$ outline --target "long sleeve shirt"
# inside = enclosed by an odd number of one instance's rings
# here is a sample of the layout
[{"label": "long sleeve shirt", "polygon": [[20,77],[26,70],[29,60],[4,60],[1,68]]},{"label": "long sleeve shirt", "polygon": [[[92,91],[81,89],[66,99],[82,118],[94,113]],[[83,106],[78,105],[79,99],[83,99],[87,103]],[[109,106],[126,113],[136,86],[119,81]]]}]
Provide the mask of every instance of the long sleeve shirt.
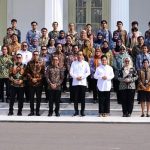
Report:
[{"label": "long sleeve shirt", "polygon": [[31,42],[33,38],[35,38],[39,39],[41,36],[41,32],[36,30],[37,31],[30,30],[29,32],[28,30],[26,37],[26,41],[29,47],[30,46],[32,45],[32,42]]},{"label": "long sleeve shirt", "polygon": [[[87,82],[86,79],[90,74],[90,69],[89,64],[85,61],[84,60],[80,61],[76,60],[78,61],[74,61],[71,65],[70,72],[71,77],[72,75],[73,81],[72,85],[74,86],[78,85],[87,86]],[[77,80],[77,77],[81,77],[82,78],[81,80]]]},{"label": "long sleeve shirt", "polygon": [[[112,69],[112,67],[108,65],[104,66],[105,65],[100,65],[99,68],[98,66],[94,75],[94,78],[98,80],[97,85],[99,91],[110,91],[111,89],[111,81],[114,77],[113,67]],[[108,78],[105,80],[103,80],[102,77],[105,76]]]},{"label": "long sleeve shirt", "polygon": [[10,55],[5,55],[7,56],[1,55],[0,58],[0,78],[9,78],[9,68],[13,65],[12,58]]},{"label": "long sleeve shirt", "polygon": [[[11,80],[11,85],[15,87],[24,87],[25,72],[26,67],[27,66],[22,63],[14,63],[14,64],[10,69],[9,76],[10,82]],[[21,81],[18,83],[16,83],[16,81]]]},{"label": "long sleeve shirt", "polygon": [[[27,77],[29,80],[30,87],[31,86],[37,86],[35,87],[40,86],[42,85],[43,78],[45,74],[45,65],[42,59],[40,57],[37,61],[33,60],[29,61],[26,68],[26,73]],[[37,81],[32,80],[34,79]]]},{"label": "long sleeve shirt", "polygon": [[56,89],[53,89],[56,90],[61,90],[61,85],[63,81],[64,75],[64,73],[62,69],[58,67],[50,66],[49,66],[46,71],[46,76],[45,74],[46,78],[46,79],[48,83],[48,88],[51,90],[53,90],[51,87],[51,84],[56,84]]},{"label": "long sleeve shirt", "polygon": [[148,59],[150,62],[150,54],[148,53],[146,54],[142,53],[138,55],[137,54],[136,63],[136,69],[138,70],[142,69],[142,62],[144,59]]}]

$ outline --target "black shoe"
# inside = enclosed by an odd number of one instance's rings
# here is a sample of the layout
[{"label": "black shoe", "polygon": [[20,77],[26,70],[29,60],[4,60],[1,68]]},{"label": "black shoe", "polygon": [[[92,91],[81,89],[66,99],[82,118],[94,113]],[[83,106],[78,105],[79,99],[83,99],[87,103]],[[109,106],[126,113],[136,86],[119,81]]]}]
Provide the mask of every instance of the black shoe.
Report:
[{"label": "black shoe", "polygon": [[48,116],[52,116],[53,113],[48,113]]},{"label": "black shoe", "polygon": [[126,113],[125,115],[124,113],[122,117],[127,117]]},{"label": "black shoe", "polygon": [[40,113],[38,112],[37,111],[36,116],[40,116]]},{"label": "black shoe", "polygon": [[56,113],[56,117],[59,117],[61,115],[58,113]]},{"label": "black shoe", "polygon": [[127,117],[131,117],[131,114],[127,114]]},{"label": "black shoe", "polygon": [[81,112],[80,116],[81,114],[81,117],[85,116],[84,112]]},{"label": "black shoe", "polygon": [[8,115],[8,116],[12,116],[13,114],[13,112],[9,112]]},{"label": "black shoe", "polygon": [[4,98],[3,99],[2,97],[1,102],[4,102]]},{"label": "black shoe", "polygon": [[96,102],[97,104],[97,100],[93,100],[94,105]]},{"label": "black shoe", "polygon": [[75,116],[80,115],[78,114],[80,113],[76,112],[72,115]]},{"label": "black shoe", "polygon": [[146,117],[150,117],[150,115],[148,114],[146,114]]},{"label": "black shoe", "polygon": [[10,101],[10,99],[8,98],[6,98],[6,103],[9,103]]},{"label": "black shoe", "polygon": [[18,112],[17,115],[18,116],[22,116],[22,112]]},{"label": "black shoe", "polygon": [[34,116],[34,112],[32,112],[27,115],[29,116]]},{"label": "black shoe", "polygon": [[141,117],[145,117],[145,114],[142,114]]}]

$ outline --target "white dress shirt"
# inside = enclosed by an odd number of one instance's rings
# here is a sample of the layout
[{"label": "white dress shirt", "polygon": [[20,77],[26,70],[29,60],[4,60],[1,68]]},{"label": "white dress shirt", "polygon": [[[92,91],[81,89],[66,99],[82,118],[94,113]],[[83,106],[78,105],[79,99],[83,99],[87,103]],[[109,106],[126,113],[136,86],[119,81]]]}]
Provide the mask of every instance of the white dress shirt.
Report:
[{"label": "white dress shirt", "polygon": [[[73,82],[72,84],[73,86],[78,85],[87,86],[87,82],[86,78],[90,75],[90,69],[89,64],[85,61],[84,60],[80,61],[77,60],[75,61],[71,64],[70,73],[71,77],[73,78]],[[77,77],[81,77],[83,79],[79,80],[81,81],[77,80]]]},{"label": "white dress shirt", "polygon": [[27,64],[32,58],[32,53],[30,51],[26,50],[27,51],[20,50],[16,53],[18,54],[19,52],[22,56],[23,57],[22,62],[23,64],[27,65]]},{"label": "white dress shirt", "polygon": [[[114,73],[112,67],[108,65],[103,66],[105,65],[100,65],[100,66],[96,68],[96,73],[95,71],[94,78],[97,79],[98,79],[97,86],[99,91],[110,91],[111,89],[111,81],[114,77]],[[103,76],[106,76],[107,78],[106,80],[102,79]]]}]

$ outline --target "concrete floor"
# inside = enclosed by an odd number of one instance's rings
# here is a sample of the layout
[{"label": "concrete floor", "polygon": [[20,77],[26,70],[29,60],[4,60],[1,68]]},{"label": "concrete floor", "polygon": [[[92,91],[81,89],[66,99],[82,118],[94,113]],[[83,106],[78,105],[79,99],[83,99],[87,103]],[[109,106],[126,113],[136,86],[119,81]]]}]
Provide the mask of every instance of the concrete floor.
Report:
[{"label": "concrete floor", "polygon": [[4,123],[0,122],[0,150],[150,150],[150,144],[149,139],[150,135],[149,131],[150,131],[150,124],[102,124],[94,123],[96,124],[90,123],[51,123]]}]

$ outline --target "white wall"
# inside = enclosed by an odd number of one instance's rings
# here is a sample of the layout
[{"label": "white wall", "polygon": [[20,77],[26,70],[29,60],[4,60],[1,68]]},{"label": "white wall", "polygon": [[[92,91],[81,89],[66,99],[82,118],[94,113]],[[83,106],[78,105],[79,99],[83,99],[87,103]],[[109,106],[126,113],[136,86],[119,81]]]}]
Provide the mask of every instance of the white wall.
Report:
[{"label": "white wall", "polygon": [[10,26],[10,21],[12,18],[16,18],[18,21],[18,28],[21,30],[22,34],[22,41],[26,40],[25,39],[26,34],[29,29],[31,29],[31,22],[35,20],[36,21],[37,21],[39,25],[38,29],[40,30],[44,25],[45,24],[44,19],[45,12],[43,11],[45,8],[45,4],[43,0],[8,0],[8,3],[7,8],[8,6],[7,13],[7,26]]},{"label": "white wall", "polygon": [[[148,28],[148,23],[150,20],[150,0],[128,0],[130,1],[129,5],[130,3],[130,7],[129,9],[130,13],[129,18],[130,16],[130,25],[132,21],[137,20],[139,23],[139,30],[142,32],[143,36],[145,32]],[[131,25],[130,26],[131,28]]]}]

